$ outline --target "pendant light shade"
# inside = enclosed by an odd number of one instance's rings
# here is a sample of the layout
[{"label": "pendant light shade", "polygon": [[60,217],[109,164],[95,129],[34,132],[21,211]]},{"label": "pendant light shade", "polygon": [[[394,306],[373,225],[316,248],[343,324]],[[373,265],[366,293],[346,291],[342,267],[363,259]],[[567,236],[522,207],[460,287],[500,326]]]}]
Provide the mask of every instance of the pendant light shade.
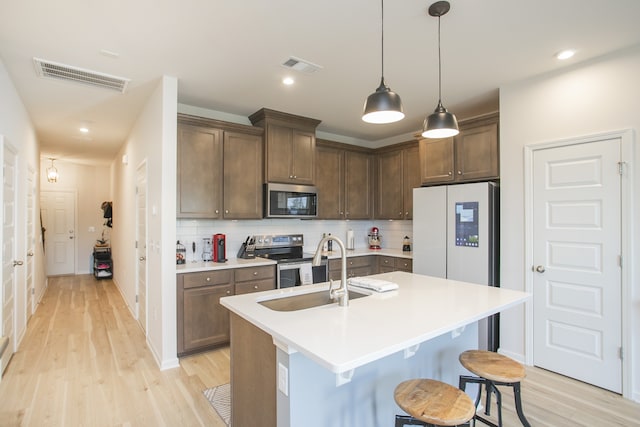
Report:
[{"label": "pendant light shade", "polygon": [[365,103],[363,117],[364,122],[382,124],[395,122],[401,120],[404,116],[402,105],[400,97],[387,86],[384,81],[382,76],[380,85],[375,92],[369,95]]},{"label": "pendant light shade", "polygon": [[445,138],[457,135],[459,132],[457,120],[454,114],[449,112],[443,106],[440,100],[438,105],[433,113],[425,118],[423,128],[422,136],[426,138]]},{"label": "pendant light shade", "polygon": [[56,183],[58,179],[58,172],[54,165],[54,160],[56,159],[50,158],[51,162],[51,166],[50,167],[46,169],[47,175],[47,181],[50,183]]},{"label": "pendant light shade", "polygon": [[454,114],[450,113],[443,105],[441,99],[441,59],[440,36],[440,17],[448,12],[450,8],[449,2],[445,1],[438,1],[429,7],[428,12],[430,16],[438,17],[438,60],[439,82],[439,99],[438,104],[433,113],[425,118],[423,128],[422,136],[426,138],[444,138],[457,135],[459,131],[457,120]]},{"label": "pendant light shade", "polygon": [[382,68],[380,85],[375,92],[368,96],[364,106],[362,120],[369,123],[383,124],[395,122],[404,118],[404,114],[402,104],[400,97],[385,84],[384,75],[384,0],[382,0],[382,41],[381,45],[382,57]]}]

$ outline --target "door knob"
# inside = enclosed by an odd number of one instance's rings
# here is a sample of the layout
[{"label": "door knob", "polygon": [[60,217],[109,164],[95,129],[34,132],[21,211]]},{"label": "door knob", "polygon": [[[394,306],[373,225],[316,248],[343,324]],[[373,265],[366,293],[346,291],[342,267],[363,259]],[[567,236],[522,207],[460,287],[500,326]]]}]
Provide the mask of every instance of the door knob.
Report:
[{"label": "door knob", "polygon": [[75,237],[73,236],[69,236],[69,239],[73,239]]},{"label": "door knob", "polygon": [[539,273],[544,273],[545,271],[545,270],[544,266],[540,265],[539,265],[535,267],[535,271]]},{"label": "door knob", "polygon": [[23,265],[23,261],[15,260],[14,259],[13,264],[14,268],[16,266],[21,266]]}]

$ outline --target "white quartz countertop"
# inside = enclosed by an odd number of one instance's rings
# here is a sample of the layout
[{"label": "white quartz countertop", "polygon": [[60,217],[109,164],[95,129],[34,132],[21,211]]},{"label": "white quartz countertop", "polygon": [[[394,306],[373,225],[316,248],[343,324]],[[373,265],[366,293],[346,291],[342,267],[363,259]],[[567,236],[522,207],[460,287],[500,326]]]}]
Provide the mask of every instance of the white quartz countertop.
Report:
[{"label": "white quartz countertop", "polygon": [[184,264],[176,265],[176,273],[179,274],[226,269],[233,268],[239,268],[260,266],[267,265],[275,265],[276,261],[258,257],[253,259],[246,259],[236,258],[228,259],[226,263],[204,262],[199,261],[195,263],[188,261]]},{"label": "white quartz countertop", "polygon": [[[346,253],[347,258],[352,257],[366,256],[370,255],[387,256],[397,257],[411,259],[412,257],[412,252],[405,252],[400,249],[383,248],[378,250],[372,250],[367,248],[361,249],[347,250]],[[331,252],[323,252],[323,254],[328,256],[329,259],[337,259],[341,258],[341,253],[339,249]]]},{"label": "white quartz countertop", "polygon": [[518,291],[496,288],[403,272],[390,272],[367,277],[392,281],[399,285],[398,290],[384,293],[374,293],[367,297],[351,300],[348,307],[339,307],[336,303],[303,310],[286,312],[275,311],[261,305],[260,301],[304,293],[329,290],[326,283],[227,297],[220,299],[222,305],[272,336],[275,345],[289,353],[299,352],[334,373],[343,373],[428,340],[524,302],[529,298],[529,294]]}]

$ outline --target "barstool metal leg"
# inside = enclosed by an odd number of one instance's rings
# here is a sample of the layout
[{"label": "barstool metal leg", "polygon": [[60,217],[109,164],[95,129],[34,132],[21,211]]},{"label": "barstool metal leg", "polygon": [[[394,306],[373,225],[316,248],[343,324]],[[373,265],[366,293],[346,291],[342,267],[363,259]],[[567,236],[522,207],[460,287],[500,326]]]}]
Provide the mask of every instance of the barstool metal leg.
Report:
[{"label": "barstool metal leg", "polygon": [[524,427],[531,427],[523,412],[521,398],[520,382],[513,384],[514,393],[515,401],[516,411],[520,420]]}]

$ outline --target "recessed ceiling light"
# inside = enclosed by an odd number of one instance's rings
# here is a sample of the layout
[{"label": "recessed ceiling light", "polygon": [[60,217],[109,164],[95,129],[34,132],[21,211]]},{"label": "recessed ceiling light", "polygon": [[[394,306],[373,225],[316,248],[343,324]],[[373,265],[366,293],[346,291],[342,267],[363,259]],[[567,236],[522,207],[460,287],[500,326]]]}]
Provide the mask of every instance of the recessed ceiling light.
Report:
[{"label": "recessed ceiling light", "polygon": [[282,79],[282,83],[286,85],[293,85],[295,81],[294,80],[294,79],[290,77],[286,77]]},{"label": "recessed ceiling light", "polygon": [[89,131],[90,130],[86,127],[81,127],[80,126],[79,131],[83,133],[88,133]]},{"label": "recessed ceiling light", "polygon": [[564,60],[573,57],[576,52],[576,51],[572,49],[568,49],[559,52],[556,54],[556,58],[560,60]]}]

